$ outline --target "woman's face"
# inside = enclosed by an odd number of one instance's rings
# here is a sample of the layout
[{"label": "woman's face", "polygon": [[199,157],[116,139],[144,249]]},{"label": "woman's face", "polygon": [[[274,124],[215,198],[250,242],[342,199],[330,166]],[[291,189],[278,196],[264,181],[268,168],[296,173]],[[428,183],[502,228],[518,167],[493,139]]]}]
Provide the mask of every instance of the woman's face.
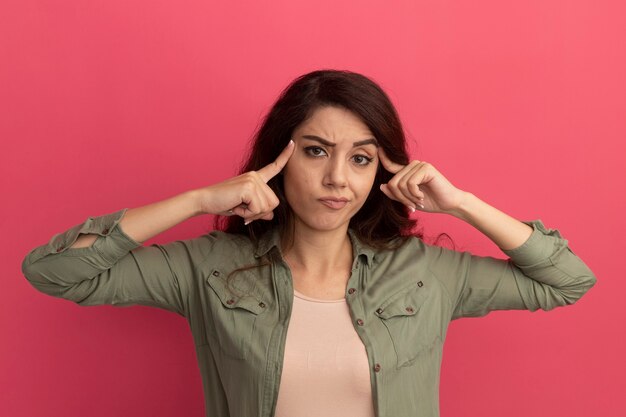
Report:
[{"label": "woman's face", "polygon": [[364,204],[373,185],[378,165],[377,143],[372,133],[356,114],[343,108],[326,106],[317,109],[310,118],[297,127],[292,134],[296,149],[283,170],[285,196],[294,213],[297,231],[303,228],[327,231],[347,227],[350,220]]}]

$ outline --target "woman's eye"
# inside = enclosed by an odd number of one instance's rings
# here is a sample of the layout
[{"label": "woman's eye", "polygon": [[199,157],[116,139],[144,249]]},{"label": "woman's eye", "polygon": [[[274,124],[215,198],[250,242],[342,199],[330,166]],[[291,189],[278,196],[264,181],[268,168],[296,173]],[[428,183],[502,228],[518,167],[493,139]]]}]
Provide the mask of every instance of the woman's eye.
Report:
[{"label": "woman's eye", "polygon": [[374,160],[364,155],[356,155],[352,158],[354,158],[355,162],[359,165],[365,166],[369,164]]},{"label": "woman's eye", "polygon": [[313,146],[305,148],[306,153],[313,156],[321,156],[326,152],[321,148],[316,146]]}]

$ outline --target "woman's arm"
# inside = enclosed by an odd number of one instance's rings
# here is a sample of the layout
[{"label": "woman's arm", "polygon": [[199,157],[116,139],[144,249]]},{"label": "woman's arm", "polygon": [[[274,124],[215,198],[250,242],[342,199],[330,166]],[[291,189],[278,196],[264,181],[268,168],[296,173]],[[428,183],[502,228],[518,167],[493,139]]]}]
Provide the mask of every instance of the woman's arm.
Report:
[{"label": "woman's arm", "polygon": [[522,245],[530,236],[533,230],[531,227],[488,204],[469,192],[464,192],[464,196],[457,209],[450,210],[448,214],[450,214],[470,224],[488,237],[502,250],[508,250],[516,248]]},{"label": "woman's arm", "polygon": [[386,170],[395,175],[387,184],[381,184],[381,191],[390,198],[405,204],[412,212],[418,208],[422,211],[428,212],[449,214],[468,222],[488,237],[503,250],[512,249],[522,245],[530,236],[532,232],[532,228],[484,202],[471,193],[459,189],[447,180],[435,167],[428,163],[415,160],[406,165],[397,164],[389,159],[382,148],[378,148],[378,156],[381,163]]},{"label": "woman's arm", "polygon": [[257,171],[252,171],[210,186],[186,192],[164,200],[133,209],[123,209],[113,213],[89,218],[82,223],[54,236],[46,243],[31,250],[22,261],[22,272],[31,284],[43,293],[73,301],[80,305],[96,305],[103,304],[124,305],[141,304],[161,307],[184,315],[188,312],[189,292],[198,273],[197,266],[214,255],[214,248],[221,235],[215,232],[193,239],[143,246],[143,242],[193,216],[201,214],[214,214],[239,215],[249,220],[272,217],[272,211],[279,201],[265,182],[279,173],[293,152],[293,146],[287,146],[276,161]]},{"label": "woman's arm", "polygon": [[451,300],[451,318],[482,316],[493,310],[513,309],[546,310],[574,303],[584,295],[596,282],[594,274],[569,247],[567,242],[557,230],[546,229],[540,220],[521,222],[482,201],[472,194],[458,189],[453,185],[432,165],[421,161],[411,161],[407,166],[394,163],[379,149],[380,160],[384,168],[396,175],[386,184],[382,184],[381,189],[387,196],[404,204],[412,210],[418,207],[423,211],[453,215],[471,224],[491,239],[511,259],[507,260],[477,256],[467,252],[459,252],[438,247],[427,247],[420,243],[421,248],[428,251],[431,260],[430,269],[444,285]]},{"label": "woman's arm", "polygon": [[583,261],[571,250],[566,239],[562,237],[558,230],[546,228],[540,220],[523,222],[533,231],[527,240],[513,249],[502,249],[509,259],[502,259],[486,256],[480,256],[436,246],[430,246],[417,239],[418,249],[426,252],[426,257],[430,260],[429,269],[445,287],[451,302],[451,319],[483,316],[494,310],[551,310],[557,307],[571,305],[581,298],[596,282],[596,277]]},{"label": "woman's arm", "polygon": [[[112,213],[89,218],[85,221],[53,236],[48,242],[33,249],[26,255],[22,263],[22,272],[31,285],[44,294],[72,301],[81,306],[90,306],[106,304],[124,306],[139,304],[157,307],[172,311],[184,316],[188,314],[189,293],[197,274],[195,266],[210,255],[213,251],[217,236],[209,234],[190,240],[179,240],[162,245],[156,243],[146,247],[128,235],[119,226],[129,209],[122,209]],[[89,246],[73,247],[80,237],[93,237],[94,241]]]},{"label": "woman's arm", "polygon": [[[280,172],[289,159],[293,151],[293,142],[291,141],[274,162],[256,172],[247,173],[208,187],[188,191],[170,198],[140,207],[127,210],[118,225],[131,239],[142,243],[155,236],[192,217],[202,214],[236,214],[251,220],[262,218],[271,219],[272,215],[268,212],[278,204],[278,200],[266,183],[274,176]],[[92,246],[98,235],[90,234],[83,234],[70,247],[79,248]],[[229,213],[221,213],[229,209],[234,209]],[[259,193],[263,198],[258,198]],[[243,207],[238,206],[243,203]]]},{"label": "woman's arm", "polygon": [[[200,197],[199,196],[200,190],[192,190],[177,195],[167,199],[136,208],[128,209],[118,224],[130,238],[141,243],[157,235],[194,216],[201,214],[198,209]],[[90,247],[97,238],[98,234],[81,234],[76,241],[69,248],[77,248]]]}]

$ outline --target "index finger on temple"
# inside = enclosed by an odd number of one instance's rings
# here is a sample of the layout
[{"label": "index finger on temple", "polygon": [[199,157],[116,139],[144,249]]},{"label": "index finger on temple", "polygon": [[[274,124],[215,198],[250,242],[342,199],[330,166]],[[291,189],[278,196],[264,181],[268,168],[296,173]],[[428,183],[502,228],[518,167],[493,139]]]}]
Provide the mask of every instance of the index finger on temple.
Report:
[{"label": "index finger on temple", "polygon": [[272,178],[281,172],[281,171],[287,163],[293,153],[295,147],[295,143],[291,140],[279,155],[274,162],[271,163],[260,169],[258,172],[261,176],[264,182],[268,182]]},{"label": "index finger on temple", "polygon": [[381,163],[386,170],[394,174],[400,171],[404,166],[400,164],[398,164],[390,160],[388,156],[386,154],[382,147],[378,147],[378,155],[381,162]]}]

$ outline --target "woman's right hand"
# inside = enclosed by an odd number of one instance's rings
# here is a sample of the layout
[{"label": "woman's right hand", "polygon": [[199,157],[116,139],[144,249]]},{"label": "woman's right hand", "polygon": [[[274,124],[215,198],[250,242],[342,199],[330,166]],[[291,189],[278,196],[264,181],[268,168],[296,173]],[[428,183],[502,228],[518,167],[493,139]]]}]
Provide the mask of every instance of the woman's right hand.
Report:
[{"label": "woman's right hand", "polygon": [[279,205],[279,199],[267,184],[270,179],[279,174],[293,153],[295,145],[291,140],[274,162],[256,171],[250,171],[224,181],[198,190],[200,214],[217,214],[226,216],[237,215],[243,218],[246,224],[254,220],[260,219],[271,220],[273,216],[273,209]]}]

